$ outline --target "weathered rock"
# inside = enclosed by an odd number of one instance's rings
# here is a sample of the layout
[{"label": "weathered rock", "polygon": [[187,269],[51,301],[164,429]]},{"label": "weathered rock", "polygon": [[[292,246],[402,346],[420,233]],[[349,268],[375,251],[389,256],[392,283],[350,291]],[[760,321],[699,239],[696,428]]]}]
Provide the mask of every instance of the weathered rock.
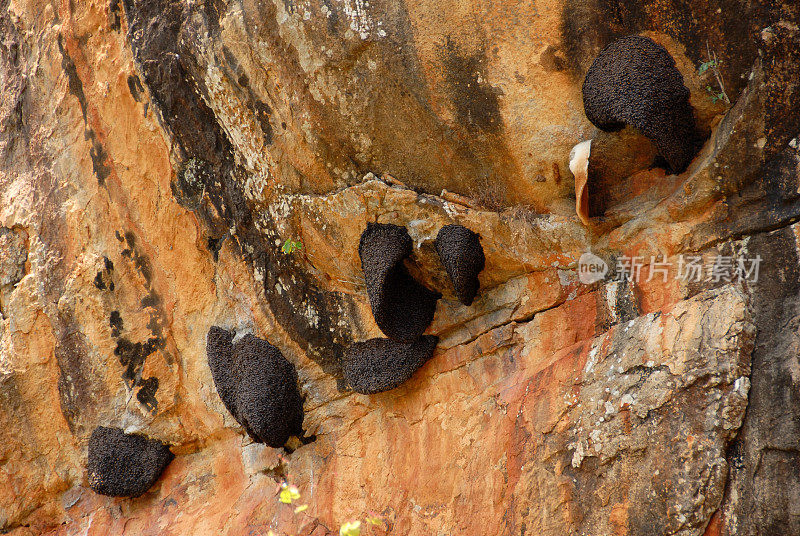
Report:
[{"label": "weathered rock", "polygon": [[91,489],[100,494],[117,497],[138,497],[150,489],[174,457],[168,445],[154,439],[150,439],[138,434],[127,434],[121,429],[100,426],[94,430],[89,440],[88,451],[88,481]]},{"label": "weathered rock", "polygon": [[689,103],[689,91],[684,84],[682,76],[669,52],[649,38],[641,36],[631,36],[616,40],[605,48],[593,62],[586,75],[583,86],[583,100],[587,118],[599,128],[605,131],[618,131],[626,124],[633,126],[653,141],[674,172],[679,173],[684,171],[698,150],[700,143],[693,111]]},{"label": "weathered rock", "polygon": [[0,228],[0,287],[13,286],[21,280],[25,272],[25,265],[27,258],[27,248],[23,236],[11,229],[5,228]]},{"label": "weathered rock", "polygon": [[444,226],[438,233],[435,243],[436,249],[460,301],[467,306],[471,305],[479,289],[479,283],[478,276],[485,266],[485,256],[478,235],[465,227],[455,224]]},{"label": "weathered rock", "polygon": [[408,272],[403,262],[413,251],[412,241],[405,228],[391,224],[368,223],[359,241],[358,251],[373,315],[378,326],[385,335],[399,342],[409,343],[417,340],[432,322],[437,301],[442,295],[428,289],[416,281]]},{"label": "weathered rock", "polygon": [[345,354],[343,366],[344,378],[354,391],[363,394],[372,394],[394,389],[405,382],[424,364],[432,357],[438,338],[434,336],[423,336],[411,343],[404,343],[386,339],[377,338],[362,342],[354,343]]},{"label": "weathered rock", "polygon": [[[19,536],[37,534],[336,534],[341,523],[374,511],[392,534],[693,534],[780,534],[797,532],[797,361],[799,166],[800,20],[795,2],[696,2],[565,0],[483,2],[479,14],[464,2],[281,2],[0,0],[0,227],[14,232],[18,252],[0,300],[0,531]],[[651,167],[655,148],[636,132],[599,133],[584,115],[580,86],[592,61],[612,40],[642,34],[665,47],[676,63],[706,143],[685,173],[673,177]],[[398,389],[367,397],[348,391],[341,360],[351,343],[383,336],[372,315],[358,253],[360,235],[370,221],[406,227],[413,247],[404,267],[417,282],[443,293],[427,333],[440,337],[435,356]],[[305,444],[288,453],[252,441],[224,407],[206,361],[205,336],[213,325],[262,335],[295,365],[305,401]],[[86,445],[93,429],[110,422],[157,437],[179,454],[152,489],[132,502],[91,493],[86,477]],[[454,223],[479,233],[485,257],[480,293],[469,308],[459,303],[435,249],[437,232]],[[578,222],[568,164],[570,147],[590,138],[589,226]],[[762,256],[758,283],[715,280],[709,270],[716,255]],[[606,280],[583,286],[577,276],[578,261],[589,250],[608,264]],[[714,73],[697,71],[714,53],[730,102],[712,102],[706,87],[718,88]],[[300,487],[305,513],[277,501],[276,492],[283,479]],[[699,281],[676,277],[679,261],[697,256],[706,264]],[[626,261],[638,257],[642,277],[616,282]],[[655,268],[663,258],[673,264],[665,282]],[[287,238],[304,246],[290,255],[280,251]],[[750,371],[746,371],[753,326],[758,327]]]},{"label": "weathered rock", "polygon": [[[722,500],[727,466],[726,449],[744,417],[749,389],[750,357],[756,330],[742,292],[729,287],[701,294],[666,311],[648,314],[612,328],[609,332],[578,347],[561,352],[541,371],[541,377],[552,373],[557,386],[551,393],[562,402],[546,409],[535,402],[532,408],[521,408],[522,414],[534,414],[545,445],[567,440],[571,459],[556,462],[557,479],[547,483],[546,455],[530,469],[553,493],[558,485],[595,488],[595,496],[567,506],[581,516],[578,525],[586,534],[613,534],[625,525],[629,534],[646,534],[658,531],[675,534],[700,534]],[[678,461],[687,475],[698,475],[680,487],[672,484],[681,477],[666,468]],[[558,523],[537,520],[543,532],[555,534]],[[613,485],[602,483],[603,475],[613,475]],[[624,521],[613,512],[624,508]],[[551,494],[544,490],[534,495],[542,498]],[[601,506],[610,500],[611,514]],[[576,376],[569,378],[570,365]]]},{"label": "weathered rock", "polygon": [[297,373],[293,365],[271,344],[248,333],[237,341],[233,343],[234,333],[212,325],[207,337],[207,357],[217,391],[225,406],[255,441],[265,443],[274,448],[282,447],[292,435],[302,437],[303,410],[302,399],[297,387]]}]

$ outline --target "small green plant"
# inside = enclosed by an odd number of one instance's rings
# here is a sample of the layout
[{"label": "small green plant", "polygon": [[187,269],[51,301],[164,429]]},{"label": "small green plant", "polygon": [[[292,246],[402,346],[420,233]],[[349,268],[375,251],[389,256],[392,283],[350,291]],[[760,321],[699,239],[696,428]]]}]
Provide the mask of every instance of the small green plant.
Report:
[{"label": "small green plant", "polygon": [[720,101],[729,102],[724,92],[720,92],[718,93],[713,90],[711,86],[707,86],[707,91],[710,95],[711,101],[715,104]]},{"label": "small green plant", "polygon": [[709,68],[717,68],[717,64],[716,60],[710,60],[712,61],[702,62],[698,70],[698,74],[702,74],[706,72]]},{"label": "small green plant", "polygon": [[281,251],[285,254],[290,254],[303,248],[302,242],[289,239],[286,239],[281,247]]},{"label": "small green plant", "polygon": [[702,76],[709,72],[713,74],[715,80],[718,86],[718,90],[707,84],[706,89],[709,94],[713,104],[721,101],[730,104],[730,100],[726,93],[723,80],[719,68],[721,61],[718,60],[715,53],[711,51],[707,41],[707,47],[708,61],[702,62],[698,70],[698,75]]}]

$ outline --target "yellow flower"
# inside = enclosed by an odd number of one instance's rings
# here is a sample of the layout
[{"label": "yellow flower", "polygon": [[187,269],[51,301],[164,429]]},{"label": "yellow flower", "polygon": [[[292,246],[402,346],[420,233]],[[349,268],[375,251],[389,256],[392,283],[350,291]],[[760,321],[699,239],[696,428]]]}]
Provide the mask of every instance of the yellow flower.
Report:
[{"label": "yellow flower", "polygon": [[354,521],[352,522],[347,522],[340,527],[340,536],[360,536],[361,532],[361,521]]},{"label": "yellow flower", "polygon": [[279,498],[280,502],[287,504],[291,504],[293,500],[300,498],[300,494],[296,486],[287,486],[284,484],[280,493]]}]

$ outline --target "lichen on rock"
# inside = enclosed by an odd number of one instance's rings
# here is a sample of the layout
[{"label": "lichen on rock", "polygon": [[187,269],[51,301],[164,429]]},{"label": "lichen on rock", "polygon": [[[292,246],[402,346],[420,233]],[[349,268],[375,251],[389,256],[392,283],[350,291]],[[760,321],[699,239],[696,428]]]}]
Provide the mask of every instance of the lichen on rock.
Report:
[{"label": "lichen on rock", "polygon": [[100,494],[118,497],[138,497],[150,489],[174,457],[168,446],[160,441],[136,434],[127,434],[119,428],[99,426],[91,434],[88,450],[88,479],[91,489]]},{"label": "lichen on rock", "polygon": [[255,441],[265,443],[274,448],[282,447],[291,436],[301,436],[303,419],[302,398],[297,386],[298,378],[294,367],[274,345],[249,333],[234,343],[234,333],[213,325],[207,335],[207,357],[215,385],[224,405]]},{"label": "lichen on rock", "polygon": [[359,253],[373,315],[378,326],[385,335],[395,341],[409,343],[419,338],[432,321],[437,301],[441,296],[438,292],[431,291],[412,278],[403,264],[404,259],[412,253],[413,246],[412,241],[406,229],[398,225],[388,224],[368,223],[366,230],[361,235],[359,246]]},{"label": "lichen on rock", "polygon": [[631,125],[653,141],[661,155],[665,158],[674,173],[683,172],[694,157],[700,145],[693,110],[689,102],[690,93],[674,60],[666,49],[647,37],[634,35],[618,39],[606,47],[593,62],[586,75],[583,86],[583,101],[587,117],[595,126],[605,131],[618,131],[626,125]]},{"label": "lichen on rock", "polygon": [[354,344],[349,347],[344,357],[343,369],[345,378],[354,391],[364,394],[373,394],[394,389],[405,382],[426,362],[431,358],[438,340],[437,336],[424,336],[411,343],[396,342],[390,339],[376,338]]},{"label": "lichen on rock", "polygon": [[485,266],[485,256],[478,234],[461,225],[452,224],[441,227],[435,242],[437,252],[453,285],[459,301],[467,306],[471,305],[479,289],[478,276]]}]

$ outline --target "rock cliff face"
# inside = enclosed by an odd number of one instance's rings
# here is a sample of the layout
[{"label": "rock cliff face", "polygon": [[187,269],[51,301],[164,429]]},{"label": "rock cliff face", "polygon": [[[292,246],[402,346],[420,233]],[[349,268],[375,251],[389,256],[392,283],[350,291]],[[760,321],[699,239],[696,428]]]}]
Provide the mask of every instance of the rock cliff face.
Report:
[{"label": "rock cliff face", "polygon": [[[382,520],[363,533],[420,535],[800,535],[800,65],[800,7],[793,1],[539,0],[535,1],[307,0],[0,0],[0,531],[15,534],[331,534],[344,522],[370,514]],[[631,129],[600,133],[585,117],[580,87],[593,58],[615,38],[646,35],[669,51],[684,79],[704,147],[681,175],[666,175],[649,140]],[[432,357],[401,387],[372,396],[353,393],[342,379],[342,356],[353,343],[383,336],[372,315],[358,252],[359,237],[372,222],[404,226],[414,245],[403,266],[416,281],[443,294],[427,334],[439,337]],[[297,368],[305,415],[303,441],[283,451],[252,442],[218,397],[204,351],[212,325],[266,339]],[[168,443],[176,457],[149,491],[134,500],[104,497],[89,490],[86,448],[97,426],[115,427]],[[457,223],[478,234],[486,258],[473,304],[461,304],[434,246],[440,228]],[[569,156],[574,144],[593,138],[588,169],[588,225],[578,219]],[[761,259],[759,277],[721,277],[711,268],[697,277],[681,277],[687,258],[714,267],[720,258]],[[578,260],[589,251],[608,266],[607,278],[584,284]],[[305,512],[276,500],[280,482],[298,486]],[[620,277],[635,257],[638,278]],[[295,252],[281,251],[286,239],[303,243]],[[715,68],[698,73],[715,56]]]}]

